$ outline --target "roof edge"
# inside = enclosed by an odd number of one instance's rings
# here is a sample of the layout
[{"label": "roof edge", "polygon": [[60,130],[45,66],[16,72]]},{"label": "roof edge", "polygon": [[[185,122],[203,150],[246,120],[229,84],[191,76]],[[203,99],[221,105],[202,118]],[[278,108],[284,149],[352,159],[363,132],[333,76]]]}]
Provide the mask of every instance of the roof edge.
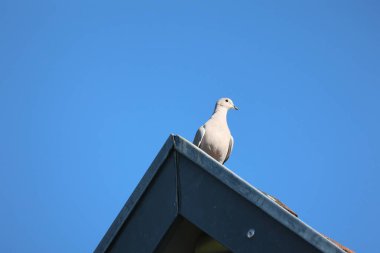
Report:
[{"label": "roof edge", "polygon": [[202,150],[184,138],[178,135],[174,135],[174,148],[183,155],[195,163],[243,197],[255,205],[299,236],[320,250],[327,253],[346,253],[332,242],[327,239],[320,233],[308,225],[298,218],[294,216],[273,201],[259,190],[250,184],[223,165],[218,162]]},{"label": "roof edge", "polygon": [[142,196],[157,173],[160,167],[166,159],[173,148],[175,143],[174,139],[175,135],[171,134],[169,136],[144,175],[119,213],[107,231],[94,251],[94,253],[101,253],[105,252],[110,247],[111,243],[114,239],[139,200]]},{"label": "roof edge", "polygon": [[286,227],[321,251],[328,253],[346,253],[324,236],[298,218],[294,216],[266,196],[258,189],[253,186],[223,165],[218,162],[206,153],[184,138],[178,135],[170,134],[146,172],[109,228],[94,251],[94,253],[103,253],[107,250],[132,211],[146,190],[161,166],[173,149],[180,153],[201,167],[210,174],[222,182],[243,197],[258,207]]}]

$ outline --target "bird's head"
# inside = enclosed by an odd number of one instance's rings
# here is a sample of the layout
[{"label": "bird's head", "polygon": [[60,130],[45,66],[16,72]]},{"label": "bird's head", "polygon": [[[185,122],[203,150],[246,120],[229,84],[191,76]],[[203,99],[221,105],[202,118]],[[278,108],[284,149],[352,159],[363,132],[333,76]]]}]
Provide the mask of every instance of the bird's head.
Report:
[{"label": "bird's head", "polygon": [[231,109],[238,110],[238,107],[236,107],[231,99],[227,98],[221,98],[217,101],[216,106],[217,107],[222,107],[227,109],[227,110]]}]

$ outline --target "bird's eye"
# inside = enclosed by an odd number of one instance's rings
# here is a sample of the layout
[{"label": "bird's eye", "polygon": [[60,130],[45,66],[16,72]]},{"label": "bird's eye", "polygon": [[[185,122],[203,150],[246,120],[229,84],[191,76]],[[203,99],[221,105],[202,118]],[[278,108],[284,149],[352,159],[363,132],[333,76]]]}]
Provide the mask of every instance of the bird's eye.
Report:
[{"label": "bird's eye", "polygon": [[226,99],[225,102],[228,102],[228,99]]}]

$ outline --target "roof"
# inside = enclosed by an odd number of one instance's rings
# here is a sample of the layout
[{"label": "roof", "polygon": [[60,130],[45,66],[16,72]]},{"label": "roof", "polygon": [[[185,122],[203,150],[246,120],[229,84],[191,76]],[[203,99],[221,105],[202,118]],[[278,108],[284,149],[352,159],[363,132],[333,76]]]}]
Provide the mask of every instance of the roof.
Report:
[{"label": "roof", "polygon": [[[122,249],[126,252],[133,252],[124,249],[139,249],[139,252],[157,252],[170,233],[178,222],[178,217],[185,219],[234,252],[247,252],[255,247],[262,250],[267,248],[275,252],[277,248],[284,252],[317,252],[336,253],[353,252],[345,247],[321,234],[299,219],[293,211],[277,199],[255,188],[226,167],[215,160],[200,149],[185,139],[177,135],[170,135],[144,176],[95,250],[96,253],[103,252],[119,252],[118,249]],[[250,241],[241,236],[241,231],[254,231],[256,241]]]}]

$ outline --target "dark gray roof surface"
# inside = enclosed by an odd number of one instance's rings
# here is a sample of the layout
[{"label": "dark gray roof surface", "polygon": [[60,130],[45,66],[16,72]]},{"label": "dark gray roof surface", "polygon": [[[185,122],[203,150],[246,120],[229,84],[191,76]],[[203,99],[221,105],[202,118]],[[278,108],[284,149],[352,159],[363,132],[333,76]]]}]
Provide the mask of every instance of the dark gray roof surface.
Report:
[{"label": "dark gray roof surface", "polygon": [[321,234],[306,224],[268,196],[248,183],[223,165],[219,163],[187,140],[177,135],[170,135],[144,176],[111,226],[94,252],[105,252],[130,214],[157,172],[162,164],[166,160],[172,148],[193,162],[234,191],[269,215],[274,219],[318,249],[323,252],[330,253],[346,252]]}]

